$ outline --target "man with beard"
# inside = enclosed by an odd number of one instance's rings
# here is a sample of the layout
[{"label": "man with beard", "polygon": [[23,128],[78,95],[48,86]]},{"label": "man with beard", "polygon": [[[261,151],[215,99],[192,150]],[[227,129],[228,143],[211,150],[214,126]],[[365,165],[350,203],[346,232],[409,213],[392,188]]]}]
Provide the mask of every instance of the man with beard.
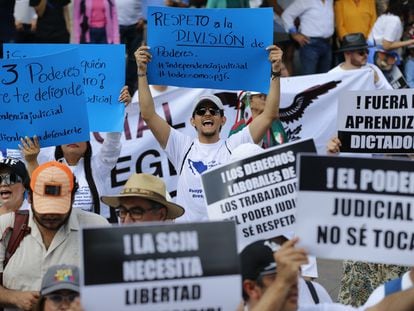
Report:
[{"label": "man with beard", "polygon": [[372,64],[367,64],[368,56],[368,45],[364,36],[362,33],[350,33],[352,34],[345,35],[341,43],[341,48],[336,51],[345,53],[344,54],[345,61],[332,69],[328,72],[344,72],[349,70],[362,69],[368,69],[373,70],[375,87],[377,89],[393,89],[391,85],[390,85],[382,72],[376,65]]},{"label": "man with beard", "polygon": [[26,199],[26,192],[29,188],[30,179],[24,163],[17,159],[8,157],[0,159],[0,215],[22,209],[26,210],[29,209],[29,205]]},{"label": "man with beard", "polygon": [[265,133],[273,121],[278,118],[280,94],[280,85],[282,50],[273,44],[268,49],[272,72],[269,92],[266,101],[264,111],[244,129],[225,140],[220,138],[220,131],[226,120],[223,103],[217,96],[209,95],[198,97],[188,109],[191,114],[190,122],[197,132],[197,139],[186,135],[175,129],[164,119],[156,113],[153,99],[149,87],[147,77],[147,66],[152,57],[148,46],[141,46],[135,53],[138,70],[138,81],[140,113],[146,123],[174,166],[178,174],[177,195],[176,203],[184,207],[186,211],[182,217],[177,218],[177,222],[187,222],[208,220],[207,209],[205,204],[200,175],[206,170],[227,162],[234,148],[243,143],[260,143]]},{"label": "man with beard", "polygon": [[30,200],[32,204],[28,224],[30,231],[23,239],[5,267],[4,266],[5,252],[10,235],[4,234],[9,227],[13,227],[14,221],[14,212],[0,216],[0,231],[3,236],[0,243],[0,272],[2,272],[3,284],[0,288],[0,305],[4,306],[6,310],[30,310],[38,300],[42,277],[50,266],[64,263],[79,266],[80,262],[79,230],[84,226],[108,225],[107,220],[99,215],[72,208],[73,197],[76,190],[76,181],[70,169],[64,164],[57,162],[46,162],[33,171],[30,186]]}]

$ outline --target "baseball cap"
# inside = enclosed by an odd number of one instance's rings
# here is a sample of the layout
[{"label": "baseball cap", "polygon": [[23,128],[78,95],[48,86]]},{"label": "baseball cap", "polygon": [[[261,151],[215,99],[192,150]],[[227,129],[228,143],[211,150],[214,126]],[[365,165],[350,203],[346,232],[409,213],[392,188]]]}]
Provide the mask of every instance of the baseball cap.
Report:
[{"label": "baseball cap", "polygon": [[79,288],[79,270],[77,266],[71,265],[57,265],[49,267],[42,280],[40,295],[46,295],[56,291],[63,290],[69,290],[74,291],[79,293],[80,289]]},{"label": "baseball cap", "polygon": [[263,93],[255,91],[239,91],[237,94],[238,100],[241,101],[242,101],[248,96],[263,94],[268,95],[265,93]]},{"label": "baseball cap", "polygon": [[30,186],[33,192],[33,203],[32,205],[35,211],[41,214],[65,214],[70,211],[71,203],[71,193],[74,187],[74,177],[68,166],[56,161],[47,162],[39,166],[33,171]]},{"label": "baseball cap", "polygon": [[192,111],[193,115],[198,106],[208,103],[213,103],[218,109],[223,110],[224,110],[224,107],[222,102],[219,97],[218,97],[214,95],[205,95],[201,96],[194,102]]},{"label": "baseball cap", "polygon": [[264,151],[264,149],[258,145],[253,143],[245,143],[236,147],[232,152],[231,157],[230,155],[230,160],[238,160],[250,157],[254,155],[256,155]]},{"label": "baseball cap", "polygon": [[21,177],[23,181],[23,184],[27,190],[28,186],[29,187],[30,180],[26,167],[24,163],[18,159],[9,157],[5,157],[5,158],[0,159],[0,167],[6,167],[8,168],[14,173]]},{"label": "baseball cap", "polygon": [[267,240],[260,240],[250,244],[244,248],[240,254],[242,277],[243,281],[247,279],[252,280],[256,280],[261,275],[271,274],[276,272],[276,263],[273,256],[273,252],[272,248],[275,243]]}]

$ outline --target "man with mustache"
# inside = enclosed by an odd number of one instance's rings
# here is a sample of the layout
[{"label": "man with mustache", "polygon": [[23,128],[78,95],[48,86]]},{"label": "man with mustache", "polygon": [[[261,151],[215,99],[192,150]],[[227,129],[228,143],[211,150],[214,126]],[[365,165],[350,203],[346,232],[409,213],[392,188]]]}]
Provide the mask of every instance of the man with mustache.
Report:
[{"label": "man with mustache", "polygon": [[[0,287],[0,305],[7,308],[4,310],[30,310],[38,300],[42,277],[50,266],[63,263],[80,266],[79,230],[84,226],[108,225],[107,220],[99,215],[77,209],[71,209],[77,185],[74,177],[68,166],[58,162],[46,162],[33,171],[30,186],[29,198],[32,204],[28,224],[30,229],[21,242],[5,267],[5,254],[10,236],[7,229],[14,226],[14,212],[0,216],[0,231],[3,236],[0,242],[0,272],[2,272],[3,283]],[[14,228],[15,231],[21,228]]]}]

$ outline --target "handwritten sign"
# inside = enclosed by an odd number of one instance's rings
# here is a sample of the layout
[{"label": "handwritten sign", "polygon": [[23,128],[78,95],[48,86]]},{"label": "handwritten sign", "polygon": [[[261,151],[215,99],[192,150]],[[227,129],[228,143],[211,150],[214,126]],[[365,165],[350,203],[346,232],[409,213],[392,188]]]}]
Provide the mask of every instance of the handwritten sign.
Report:
[{"label": "handwritten sign", "polygon": [[[121,90],[125,82],[125,49],[124,45],[99,44],[4,44],[3,51],[4,57],[8,59],[24,58],[44,55],[56,53],[75,48],[79,50],[80,63],[79,64],[82,70],[82,80],[85,90],[89,120],[89,126],[91,131],[100,131],[104,132],[115,131],[122,131],[124,118],[124,105],[118,102],[118,98]],[[61,62],[66,62],[66,59],[61,59]]]},{"label": "handwritten sign", "polygon": [[148,7],[148,44],[151,48],[152,60],[149,65],[148,76],[151,84],[238,90],[243,89],[267,93],[269,88],[270,70],[270,63],[268,59],[268,52],[264,49],[273,43],[273,13],[270,8],[258,9],[190,9],[162,7]]},{"label": "handwritten sign", "polygon": [[412,265],[413,261],[412,256],[414,248],[414,230],[413,226],[414,216],[413,196],[414,192],[414,161],[370,158],[332,157],[324,157],[312,155],[300,155],[298,161],[299,179],[298,183],[299,189],[297,203],[297,222],[296,231],[301,243],[311,254],[321,258],[358,260],[389,264]]},{"label": "handwritten sign", "polygon": [[345,92],[341,94],[338,109],[338,136],[342,144],[341,151],[359,153],[414,153],[414,95],[412,91],[408,90],[381,90],[383,91],[357,92]]},{"label": "handwritten sign", "polygon": [[27,136],[31,137],[37,135],[42,147],[89,140],[89,129],[85,101],[84,88],[82,82],[82,70],[79,64],[79,54],[73,49],[68,51],[44,57],[7,60],[0,59],[0,145],[4,148],[17,148],[21,138]]},{"label": "handwritten sign", "polygon": [[291,143],[268,149],[262,153],[206,171],[201,176],[209,218],[213,220],[224,219],[234,220],[236,224],[238,233],[238,250],[240,251],[247,245],[257,240],[270,238],[291,231],[295,222],[296,204],[296,153],[301,152],[317,152],[312,139],[298,142]]},{"label": "handwritten sign", "polygon": [[[240,301],[241,280],[239,269],[239,260],[236,249],[236,239],[234,222],[212,222],[208,223],[174,224],[169,223],[103,228],[90,228],[82,230],[82,269],[81,282],[82,304],[86,310],[144,310],[148,311],[205,310],[235,310]],[[103,274],[102,267],[110,267]],[[210,253],[214,248],[214,256]]]}]

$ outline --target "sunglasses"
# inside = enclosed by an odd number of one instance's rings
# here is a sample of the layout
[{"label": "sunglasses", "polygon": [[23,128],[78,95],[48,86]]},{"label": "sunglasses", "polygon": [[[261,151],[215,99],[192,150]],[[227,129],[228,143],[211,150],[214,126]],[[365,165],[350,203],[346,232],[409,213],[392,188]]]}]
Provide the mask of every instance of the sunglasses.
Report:
[{"label": "sunglasses", "polygon": [[207,111],[211,114],[209,115],[215,116],[219,114],[220,114],[220,109],[218,109],[202,107],[203,108],[198,108],[195,112],[196,115],[200,116],[204,116],[207,112]]},{"label": "sunglasses", "polygon": [[152,207],[148,209],[145,209],[139,206],[130,208],[128,209],[122,206],[121,206],[115,210],[117,216],[122,219],[124,219],[127,217],[128,213],[132,219],[135,220],[139,220],[143,218],[145,214],[146,214],[153,211],[159,210],[159,207]]},{"label": "sunglasses", "polygon": [[63,303],[63,302],[72,303],[78,296],[79,298],[79,293],[74,293],[72,294],[65,295],[59,294],[53,294],[45,295],[45,298],[51,301],[56,305],[59,305]]},{"label": "sunglasses", "polygon": [[354,52],[361,56],[367,55],[369,54],[369,50],[367,49],[360,49],[362,50],[357,50]]},{"label": "sunglasses", "polygon": [[23,183],[23,179],[18,175],[14,173],[8,173],[4,174],[0,174],[0,184],[11,185],[13,185],[17,183]]}]

